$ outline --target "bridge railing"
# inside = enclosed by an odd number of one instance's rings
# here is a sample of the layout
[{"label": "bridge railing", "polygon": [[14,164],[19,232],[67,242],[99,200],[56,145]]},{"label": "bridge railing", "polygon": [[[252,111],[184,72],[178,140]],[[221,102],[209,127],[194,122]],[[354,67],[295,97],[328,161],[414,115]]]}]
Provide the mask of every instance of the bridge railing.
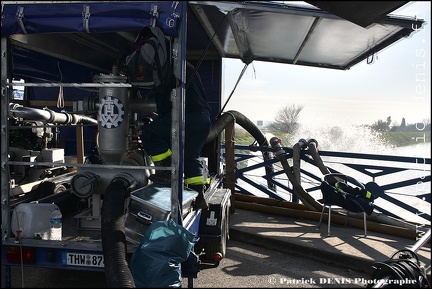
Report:
[{"label": "bridge railing", "polygon": [[[375,209],[386,215],[421,225],[431,225],[431,159],[420,157],[405,157],[401,156],[327,151],[319,151],[319,155],[325,165],[331,173],[340,173],[354,177],[364,184],[374,181],[384,190],[384,194],[375,200]],[[296,203],[300,202],[279,160],[272,155],[270,147],[234,145],[235,193],[250,195],[267,198],[272,198]],[[301,150],[300,155],[300,182],[305,191],[317,200],[322,198],[320,187],[323,175],[316,165],[308,150]],[[293,148],[284,147],[290,166],[293,167]]]}]

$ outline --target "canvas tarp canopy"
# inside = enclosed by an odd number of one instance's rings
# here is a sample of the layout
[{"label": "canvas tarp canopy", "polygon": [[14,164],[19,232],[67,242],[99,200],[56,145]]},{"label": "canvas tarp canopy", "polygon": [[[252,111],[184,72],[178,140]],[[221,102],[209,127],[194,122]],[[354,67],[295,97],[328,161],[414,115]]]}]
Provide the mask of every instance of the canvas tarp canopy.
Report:
[{"label": "canvas tarp canopy", "polygon": [[[405,2],[395,1],[393,5],[382,8],[378,23],[373,23],[364,27],[339,16],[312,6],[293,4],[283,4],[270,1],[171,1],[149,2],[145,1],[75,2],[54,3],[41,1],[35,2],[3,1],[2,22],[2,35],[10,35],[13,44],[72,61],[109,71],[111,63],[117,58],[122,46],[133,42],[139,30],[150,22],[154,5],[157,5],[157,25],[162,28],[167,35],[174,36],[178,35],[180,23],[187,23],[187,55],[199,57],[205,52],[207,58],[215,57],[238,58],[247,64],[255,60],[345,70],[364,60],[401,39],[409,36],[424,25],[424,21],[419,19],[384,15],[389,11],[400,6]],[[358,11],[376,11],[376,5],[382,5],[381,1],[355,1],[356,6],[351,13]],[[182,9],[187,9],[188,20],[181,19]],[[334,5],[347,5],[347,1],[330,2]],[[78,56],[76,50],[87,52]],[[110,64],[104,67],[103,62]]]}]

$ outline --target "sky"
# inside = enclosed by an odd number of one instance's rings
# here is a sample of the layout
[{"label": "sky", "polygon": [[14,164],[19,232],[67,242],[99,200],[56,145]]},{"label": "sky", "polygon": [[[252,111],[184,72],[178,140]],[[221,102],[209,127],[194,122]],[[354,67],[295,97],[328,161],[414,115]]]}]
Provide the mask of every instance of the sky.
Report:
[{"label": "sky", "polygon": [[[404,117],[407,124],[423,123],[431,118],[431,96],[430,87],[431,71],[430,67],[431,61],[431,1],[414,1],[393,12],[394,15],[415,16],[426,21],[422,28],[408,38],[404,38],[392,45],[380,51],[372,64],[367,64],[365,60],[346,71],[308,67],[297,65],[262,62],[255,61],[250,64],[226,106],[224,111],[233,110],[240,112],[253,122],[262,121],[274,121],[275,116],[281,107],[295,105],[304,107],[299,116],[299,122],[307,122],[311,125],[334,124],[372,124],[379,120],[386,120],[389,115],[394,125],[399,125]],[[244,65],[239,59],[224,59],[224,104],[232,92]],[[419,81],[416,76],[425,75],[424,91],[418,91]]]}]

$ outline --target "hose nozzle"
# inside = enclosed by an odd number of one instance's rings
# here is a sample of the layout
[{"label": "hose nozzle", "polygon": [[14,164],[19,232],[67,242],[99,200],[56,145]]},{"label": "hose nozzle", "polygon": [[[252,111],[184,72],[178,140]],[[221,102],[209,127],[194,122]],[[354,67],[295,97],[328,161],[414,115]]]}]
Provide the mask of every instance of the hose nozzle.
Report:
[{"label": "hose nozzle", "polygon": [[270,139],[270,143],[272,147],[272,151],[275,156],[279,159],[284,158],[284,159],[286,158],[286,154],[284,150],[281,145],[281,139],[280,139],[276,137],[273,137]]}]

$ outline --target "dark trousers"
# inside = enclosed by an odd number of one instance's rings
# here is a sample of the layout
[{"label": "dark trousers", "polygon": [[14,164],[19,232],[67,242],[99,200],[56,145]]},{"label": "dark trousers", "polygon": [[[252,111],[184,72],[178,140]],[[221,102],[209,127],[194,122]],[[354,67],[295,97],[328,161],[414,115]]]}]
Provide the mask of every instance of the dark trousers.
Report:
[{"label": "dark trousers", "polygon": [[[190,112],[185,115],[185,132],[184,155],[184,173],[185,179],[202,175],[202,171],[203,167],[199,159],[203,147],[211,129],[211,124],[210,117],[207,113],[199,112]],[[164,153],[169,149],[171,149],[171,114],[167,113],[159,116],[153,121],[146,125],[143,129],[141,138],[143,143],[144,149],[148,155],[152,156]]]}]

